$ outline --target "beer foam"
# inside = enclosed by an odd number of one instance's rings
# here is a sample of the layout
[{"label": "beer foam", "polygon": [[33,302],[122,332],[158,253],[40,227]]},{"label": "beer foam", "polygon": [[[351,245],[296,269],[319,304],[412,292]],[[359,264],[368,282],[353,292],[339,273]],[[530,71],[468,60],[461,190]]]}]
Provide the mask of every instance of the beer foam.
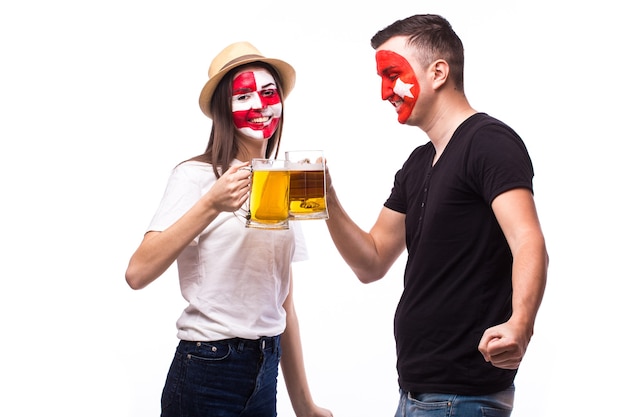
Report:
[{"label": "beer foam", "polygon": [[297,162],[288,162],[287,165],[288,169],[294,170],[305,171],[320,171],[324,169],[323,163],[309,163],[303,162],[305,163]]},{"label": "beer foam", "polygon": [[289,168],[284,166],[264,166],[262,167],[257,167],[252,170],[254,171],[289,171]]}]

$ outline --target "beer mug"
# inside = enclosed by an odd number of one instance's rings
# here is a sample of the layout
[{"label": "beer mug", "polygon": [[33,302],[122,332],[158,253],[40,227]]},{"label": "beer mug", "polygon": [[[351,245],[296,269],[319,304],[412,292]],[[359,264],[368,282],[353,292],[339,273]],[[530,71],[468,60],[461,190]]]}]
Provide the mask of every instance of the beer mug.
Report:
[{"label": "beer mug", "polygon": [[289,151],[285,152],[286,164],[289,170],[290,178],[289,203],[289,220],[295,220],[318,219],[328,219],[328,213],[326,205],[326,191],[325,162],[323,151],[319,150],[305,150],[303,151]]},{"label": "beer mug", "polygon": [[251,171],[251,187],[245,224],[247,228],[270,229],[289,229],[289,196],[290,176],[284,160],[254,158],[251,162],[250,167],[244,167]]}]

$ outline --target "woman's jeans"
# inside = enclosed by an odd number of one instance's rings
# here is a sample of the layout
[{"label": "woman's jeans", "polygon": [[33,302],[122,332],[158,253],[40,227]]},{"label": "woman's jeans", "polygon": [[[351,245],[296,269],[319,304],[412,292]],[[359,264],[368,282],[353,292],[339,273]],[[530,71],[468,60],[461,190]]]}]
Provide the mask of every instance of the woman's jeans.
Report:
[{"label": "woman's jeans", "polygon": [[258,340],[230,339],[213,342],[197,342],[181,341],[178,346],[167,377],[161,400],[162,417],[277,417],[276,405],[278,366],[281,353],[280,336],[262,338]]},{"label": "woman's jeans", "polygon": [[509,417],[512,411],[515,389],[513,385],[506,390],[494,394],[477,396],[466,396],[450,394],[425,393],[419,394],[408,393],[400,389],[400,401],[395,417],[448,417],[452,416],[467,417]]}]

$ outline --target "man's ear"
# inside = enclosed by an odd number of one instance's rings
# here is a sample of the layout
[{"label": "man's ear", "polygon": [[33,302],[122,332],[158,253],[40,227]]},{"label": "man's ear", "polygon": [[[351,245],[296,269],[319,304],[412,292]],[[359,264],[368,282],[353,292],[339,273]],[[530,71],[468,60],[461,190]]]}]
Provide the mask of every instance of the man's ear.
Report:
[{"label": "man's ear", "polygon": [[440,88],[445,84],[448,78],[449,74],[449,69],[450,71],[449,65],[446,60],[441,59],[437,59],[431,66],[431,73],[432,77],[433,89],[436,90]]}]

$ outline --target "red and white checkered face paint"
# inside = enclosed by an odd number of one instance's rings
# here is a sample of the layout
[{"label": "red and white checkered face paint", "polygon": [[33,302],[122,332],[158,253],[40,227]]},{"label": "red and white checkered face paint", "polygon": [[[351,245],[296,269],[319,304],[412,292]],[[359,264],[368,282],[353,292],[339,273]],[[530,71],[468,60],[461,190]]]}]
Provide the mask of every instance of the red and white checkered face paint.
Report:
[{"label": "red and white checkered face paint", "polygon": [[420,93],[420,87],[416,76],[409,62],[402,56],[395,52],[387,50],[381,50],[376,53],[377,70],[378,74],[382,79],[381,93],[382,99],[390,101],[394,106],[398,115],[398,122],[404,124],[410,116]]},{"label": "red and white checkered face paint", "polygon": [[269,139],[276,130],[282,114],[282,104],[276,82],[270,73],[263,68],[243,72],[236,76],[233,82],[232,111],[234,123],[237,129],[247,136],[256,139]]}]

